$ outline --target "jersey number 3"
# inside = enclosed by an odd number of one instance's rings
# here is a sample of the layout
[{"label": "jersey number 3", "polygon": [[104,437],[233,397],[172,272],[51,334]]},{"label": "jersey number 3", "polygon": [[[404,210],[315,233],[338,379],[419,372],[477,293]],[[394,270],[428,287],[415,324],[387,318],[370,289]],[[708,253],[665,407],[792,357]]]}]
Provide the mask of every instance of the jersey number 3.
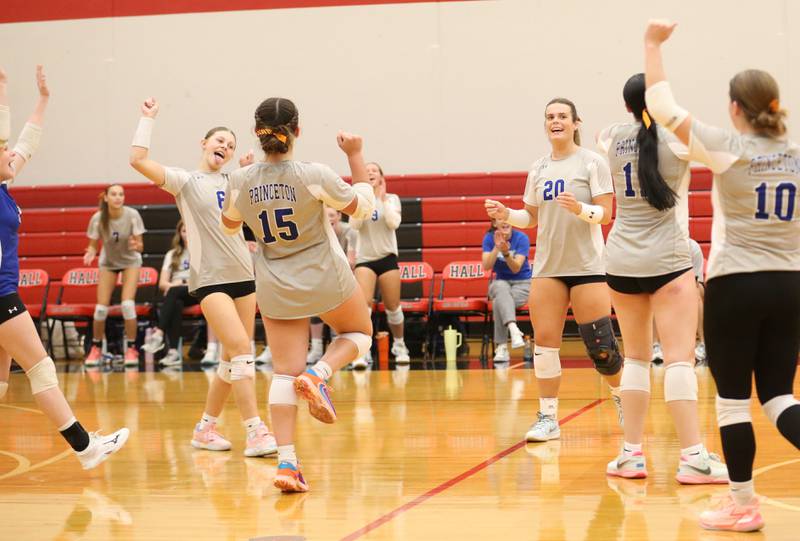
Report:
[{"label": "jersey number 3", "polygon": [[[286,241],[292,241],[298,239],[299,233],[295,222],[289,219],[293,216],[293,208],[278,208],[274,210],[274,222],[277,233],[280,238]],[[267,210],[263,210],[258,216],[261,222],[263,233],[262,241],[267,245],[276,242],[277,238],[273,234]]]},{"label": "jersey number 3", "polygon": [[[792,221],[795,209],[795,200],[797,192],[797,188],[795,184],[790,182],[784,182],[777,185],[775,192],[774,214],[782,221]],[[766,182],[762,182],[755,190],[757,197],[757,210],[754,217],[759,220],[768,220],[770,216],[767,210],[768,186]]]}]

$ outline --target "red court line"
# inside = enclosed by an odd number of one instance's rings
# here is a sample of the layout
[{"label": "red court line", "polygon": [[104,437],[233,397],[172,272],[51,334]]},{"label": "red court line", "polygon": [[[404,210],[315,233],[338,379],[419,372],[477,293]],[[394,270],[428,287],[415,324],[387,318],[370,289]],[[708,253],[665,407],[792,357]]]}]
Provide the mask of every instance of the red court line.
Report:
[{"label": "red court line", "polygon": [[6,0],[0,13],[0,23],[11,23],[38,21],[139,16],[187,13],[298,8],[393,4],[452,2],[473,0],[229,0],[224,3],[214,0],[84,0],[75,2],[63,0]]},{"label": "red court line", "polygon": [[[372,522],[344,537],[339,541],[352,541],[361,537],[393,519],[399,515],[417,506],[477,473],[526,445],[526,441],[522,440],[455,477],[435,487],[411,501],[380,517]],[[561,426],[602,403],[606,399],[597,399],[563,418],[559,422]]]}]

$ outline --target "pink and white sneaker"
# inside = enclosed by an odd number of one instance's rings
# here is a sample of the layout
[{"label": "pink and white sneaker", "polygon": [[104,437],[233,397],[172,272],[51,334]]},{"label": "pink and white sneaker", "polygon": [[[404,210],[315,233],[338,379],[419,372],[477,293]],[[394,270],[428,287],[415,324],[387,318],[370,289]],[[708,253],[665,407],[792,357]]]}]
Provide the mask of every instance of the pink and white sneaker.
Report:
[{"label": "pink and white sneaker", "polygon": [[676,476],[676,480],[682,484],[727,484],[729,480],[727,466],[722,462],[720,457],[714,453],[710,453],[704,448],[699,454],[689,457],[685,456],[681,456]]},{"label": "pink and white sneaker", "polygon": [[630,479],[637,479],[646,478],[648,474],[646,467],[645,457],[641,451],[637,451],[632,453],[627,453],[623,450],[615,459],[608,463],[606,473],[608,475]]},{"label": "pink and white sneaker", "polygon": [[750,502],[744,505],[736,504],[729,492],[717,505],[701,513],[699,521],[704,529],[741,532],[750,532],[760,530],[764,525],[764,521],[760,513],[758,498],[753,497]]},{"label": "pink and white sneaker", "polygon": [[274,435],[271,433],[263,422],[257,428],[253,434],[248,435],[244,455],[248,457],[253,457],[275,455],[277,454],[277,444]]},{"label": "pink and white sneaker", "polygon": [[198,423],[195,428],[191,442],[192,447],[199,449],[203,449],[213,451],[225,451],[230,450],[232,446],[230,442],[223,437],[216,429],[216,423],[208,423],[202,430],[199,423]]},{"label": "pink and white sneaker", "polygon": [[126,351],[124,357],[124,366],[138,366],[139,362],[139,354],[138,350],[134,347],[129,347]]},{"label": "pink and white sneaker", "polygon": [[103,356],[100,348],[96,346],[92,346],[89,352],[84,360],[84,365],[91,367],[97,366],[101,363]]}]

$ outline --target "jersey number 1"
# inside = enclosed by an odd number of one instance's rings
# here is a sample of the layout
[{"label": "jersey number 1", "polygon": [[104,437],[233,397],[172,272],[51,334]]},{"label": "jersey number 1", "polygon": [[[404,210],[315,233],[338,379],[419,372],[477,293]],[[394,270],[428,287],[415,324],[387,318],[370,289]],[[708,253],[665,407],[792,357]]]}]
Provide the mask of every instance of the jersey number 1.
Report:
[{"label": "jersey number 1", "polygon": [[624,194],[626,198],[632,198],[636,196],[635,191],[632,186],[632,162],[628,162],[622,169],[625,174],[626,188]]},{"label": "jersey number 1", "polygon": [[[793,219],[797,189],[796,184],[789,182],[784,182],[777,185],[775,189],[775,204],[774,213],[781,221],[790,221]],[[755,190],[757,197],[757,210],[755,214],[755,218],[761,220],[768,220],[770,216],[766,208],[767,204],[768,186],[766,182],[762,182]]]},{"label": "jersey number 1", "polygon": [[[292,241],[298,239],[299,233],[295,222],[289,219],[293,214],[293,208],[278,208],[274,210],[274,222],[280,238],[286,241]],[[270,244],[276,242],[277,238],[273,235],[267,210],[263,210],[258,216],[261,222],[263,231],[263,235],[262,239],[265,244]]]}]

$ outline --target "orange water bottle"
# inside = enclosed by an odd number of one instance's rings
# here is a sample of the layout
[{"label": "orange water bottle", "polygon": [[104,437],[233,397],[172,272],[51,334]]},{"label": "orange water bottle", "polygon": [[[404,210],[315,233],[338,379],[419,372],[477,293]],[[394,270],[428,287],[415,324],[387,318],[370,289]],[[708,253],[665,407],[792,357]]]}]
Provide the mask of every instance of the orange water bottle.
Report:
[{"label": "orange water bottle", "polygon": [[380,370],[388,370],[389,362],[389,333],[385,331],[377,332],[375,338],[377,343],[378,357],[378,365]]}]

